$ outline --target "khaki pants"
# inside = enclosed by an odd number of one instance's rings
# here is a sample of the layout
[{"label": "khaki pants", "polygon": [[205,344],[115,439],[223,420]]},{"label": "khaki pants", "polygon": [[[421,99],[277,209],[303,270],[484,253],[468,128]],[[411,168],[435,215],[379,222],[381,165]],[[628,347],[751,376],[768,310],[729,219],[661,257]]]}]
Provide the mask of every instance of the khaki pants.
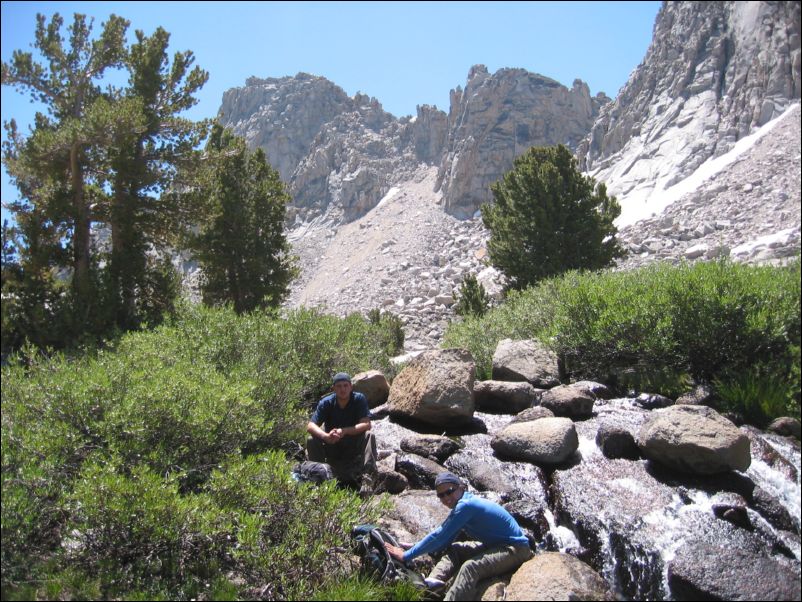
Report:
[{"label": "khaki pants", "polygon": [[476,584],[483,579],[500,575],[517,570],[523,563],[534,556],[528,545],[512,545],[490,546],[476,542],[454,542],[428,576],[446,582],[459,569],[453,583],[445,595],[444,600],[474,600]]},{"label": "khaki pants", "polygon": [[365,474],[375,477],[377,473],[376,461],[377,457],[376,443],[374,435],[369,431],[359,436],[346,436],[337,443],[330,445],[315,437],[309,436],[306,442],[308,460],[328,463],[338,481],[351,484],[359,484]]}]

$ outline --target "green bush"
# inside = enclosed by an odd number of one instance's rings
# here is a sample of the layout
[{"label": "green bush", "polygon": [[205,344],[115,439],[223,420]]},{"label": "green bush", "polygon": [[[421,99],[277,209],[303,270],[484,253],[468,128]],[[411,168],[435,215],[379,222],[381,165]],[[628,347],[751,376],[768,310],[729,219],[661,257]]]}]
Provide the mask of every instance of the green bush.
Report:
[{"label": "green bush", "polygon": [[475,275],[470,274],[464,278],[459,291],[457,302],[455,307],[455,311],[458,315],[463,316],[473,315],[479,317],[483,316],[489,308],[490,303],[484,286],[478,282]]},{"label": "green bush", "polygon": [[389,362],[385,349],[376,340],[374,327],[359,315],[341,319],[302,309],[282,317],[268,311],[239,316],[231,310],[184,305],[174,319],[151,332],[125,334],[112,347],[80,355],[47,357],[33,352],[16,356],[2,370],[2,598],[51,598],[206,599],[261,596],[256,584],[276,588],[269,593],[276,598],[306,597],[320,584],[310,562],[331,563],[331,550],[345,547],[347,530],[354,524],[376,520],[353,494],[329,486],[313,488],[296,484],[289,476],[289,464],[279,450],[302,441],[309,408],[337,370],[385,369]]},{"label": "green bush", "polygon": [[386,350],[387,354],[391,356],[397,355],[403,352],[405,337],[402,320],[396,315],[389,312],[382,312],[378,309],[373,309],[368,314],[368,320],[372,326],[376,327],[377,335],[380,339],[382,347]]},{"label": "green bush", "polygon": [[[602,380],[625,389],[656,386],[665,387],[663,394],[677,396],[690,381],[724,383],[737,375],[751,374],[754,366],[759,365],[762,376],[785,384],[783,413],[799,413],[800,267],[799,259],[786,267],[757,267],[721,262],[674,266],[659,264],[635,271],[594,273],[572,272],[507,297],[507,302],[480,319],[473,318],[448,326],[443,345],[469,347],[477,362],[478,378],[490,378],[493,351],[502,338],[536,338],[551,347],[563,360],[572,378]],[[776,402],[770,411],[772,417],[782,410]]]},{"label": "green bush", "polygon": [[214,473],[207,486],[207,491],[216,504],[230,513],[234,520],[237,544],[231,553],[239,572],[250,583],[264,584],[268,590],[259,595],[268,599],[308,599],[312,592],[327,578],[344,579],[356,569],[351,565],[347,551],[351,528],[356,524],[376,518],[375,509],[361,505],[359,498],[352,492],[338,488],[333,481],[319,486],[296,483],[290,476],[289,466],[282,456],[274,452],[260,457],[254,456],[227,464]]}]

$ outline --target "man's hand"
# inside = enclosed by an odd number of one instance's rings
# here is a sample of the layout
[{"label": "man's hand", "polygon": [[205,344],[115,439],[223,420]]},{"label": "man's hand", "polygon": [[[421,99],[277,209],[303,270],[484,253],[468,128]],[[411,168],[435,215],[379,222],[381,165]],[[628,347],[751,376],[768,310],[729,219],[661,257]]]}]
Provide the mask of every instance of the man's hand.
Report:
[{"label": "man's hand", "polygon": [[327,435],[324,440],[328,444],[335,444],[339,442],[343,437],[343,429],[339,428],[335,428],[330,431]]},{"label": "man's hand", "polygon": [[403,562],[403,557],[404,551],[401,547],[395,546],[385,542],[385,546],[390,556],[399,561]]}]

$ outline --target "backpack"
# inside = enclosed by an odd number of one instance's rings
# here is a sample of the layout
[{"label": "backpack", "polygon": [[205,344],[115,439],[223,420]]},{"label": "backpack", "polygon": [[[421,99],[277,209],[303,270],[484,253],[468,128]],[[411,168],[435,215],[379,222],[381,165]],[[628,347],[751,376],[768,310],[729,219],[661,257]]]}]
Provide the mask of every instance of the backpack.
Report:
[{"label": "backpack", "polygon": [[292,475],[295,480],[301,482],[311,482],[316,484],[320,484],[335,477],[329,464],[310,461],[305,461],[297,464],[292,471]]},{"label": "backpack", "polygon": [[385,542],[398,547],[398,541],[389,533],[370,524],[357,525],[352,531],[353,551],[360,557],[362,570],[366,573],[374,575],[384,583],[389,583],[401,581],[407,581],[422,589],[427,588],[423,577],[415,571],[409,568],[402,562],[391,557],[384,546]]}]

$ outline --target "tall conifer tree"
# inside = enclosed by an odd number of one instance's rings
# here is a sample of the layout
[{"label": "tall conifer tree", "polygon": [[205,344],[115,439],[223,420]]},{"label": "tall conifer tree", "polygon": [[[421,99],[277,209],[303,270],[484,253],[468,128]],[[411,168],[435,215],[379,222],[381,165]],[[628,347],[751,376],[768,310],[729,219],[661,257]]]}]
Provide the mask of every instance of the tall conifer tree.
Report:
[{"label": "tall conifer tree", "polygon": [[284,232],[286,205],[291,200],[276,170],[269,165],[262,150],[248,151],[245,141],[220,125],[215,125],[205,149],[203,165],[197,185],[191,194],[197,201],[196,205],[206,205],[201,213],[205,216],[189,243],[204,270],[203,297],[205,302],[212,305],[231,303],[236,311],[241,313],[261,307],[276,307],[288,293],[288,286],[297,273]]},{"label": "tall conifer tree", "polygon": [[488,246],[490,262],[508,277],[511,288],[522,289],[543,279],[574,269],[600,269],[608,266],[624,252],[615,237],[617,230],[612,222],[621,212],[615,197],[607,197],[606,186],[578,172],[576,161],[566,146],[560,145],[555,147],[533,147],[514,161],[514,167],[490,187],[496,203],[482,206],[483,221],[492,234]]}]

